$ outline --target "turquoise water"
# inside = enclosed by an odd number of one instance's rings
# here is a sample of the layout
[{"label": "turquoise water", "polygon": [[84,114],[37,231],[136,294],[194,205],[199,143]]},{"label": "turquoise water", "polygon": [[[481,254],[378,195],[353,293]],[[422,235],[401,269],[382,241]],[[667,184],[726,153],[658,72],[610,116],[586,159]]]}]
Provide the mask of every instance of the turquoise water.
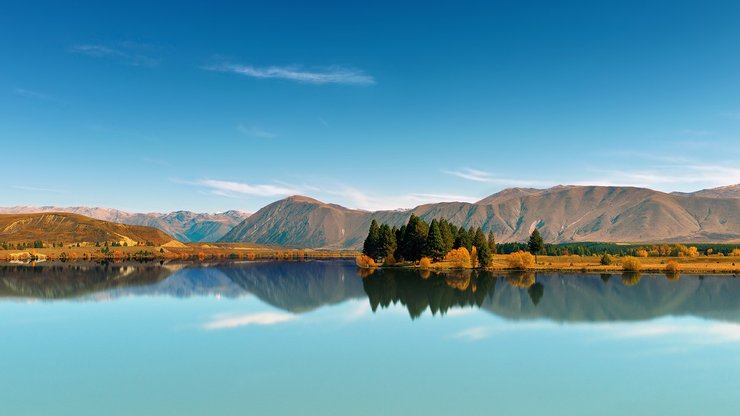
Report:
[{"label": "turquoise water", "polygon": [[740,280],[731,277],[594,275],[455,273],[424,276],[408,270],[383,270],[361,278],[351,261],[223,264],[193,267],[186,265],[84,265],[0,266],[0,415],[191,415],[300,414],[323,415],[488,415],[492,414],[607,415],[736,415],[740,406]]}]

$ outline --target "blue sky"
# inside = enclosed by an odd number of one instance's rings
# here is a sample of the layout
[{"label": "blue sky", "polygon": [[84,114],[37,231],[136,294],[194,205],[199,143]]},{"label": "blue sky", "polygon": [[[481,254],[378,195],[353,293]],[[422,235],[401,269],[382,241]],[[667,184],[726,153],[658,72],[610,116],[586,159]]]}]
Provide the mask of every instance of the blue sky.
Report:
[{"label": "blue sky", "polygon": [[0,157],[4,177],[0,185],[0,205],[94,205],[139,211],[255,209],[297,192],[346,206],[370,209],[407,207],[439,200],[476,200],[509,186],[543,187],[560,184],[610,184],[644,186],[666,191],[688,191],[740,182],[740,23],[740,2],[667,1],[559,2],[508,1],[435,3],[421,2],[278,2],[197,5],[178,2],[98,2],[66,4],[26,1],[0,6]]}]

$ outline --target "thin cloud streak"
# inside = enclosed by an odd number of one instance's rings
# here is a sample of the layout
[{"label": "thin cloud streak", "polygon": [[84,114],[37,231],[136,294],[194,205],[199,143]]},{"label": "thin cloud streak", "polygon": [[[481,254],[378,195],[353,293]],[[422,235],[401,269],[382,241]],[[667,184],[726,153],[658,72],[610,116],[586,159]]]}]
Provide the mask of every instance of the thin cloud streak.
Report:
[{"label": "thin cloud streak", "polygon": [[444,170],[443,173],[465,179],[471,181],[483,183],[489,183],[516,186],[550,186],[554,184],[542,181],[522,179],[506,178],[495,177],[493,173],[470,168],[462,168],[457,170]]},{"label": "thin cloud streak", "polygon": [[253,314],[237,315],[218,315],[211,321],[203,325],[202,329],[209,330],[214,330],[231,329],[239,327],[250,326],[255,325],[264,326],[280,324],[294,320],[296,316],[291,314],[270,312],[262,312]]},{"label": "thin cloud streak", "polygon": [[299,194],[299,190],[290,188],[266,184],[259,184],[255,185],[239,182],[208,179],[196,181],[196,184],[210,189],[213,194],[224,196],[229,196],[242,195],[267,197],[272,196],[285,196]]},{"label": "thin cloud streak", "polygon": [[132,66],[140,66],[147,67],[156,66],[159,62],[159,60],[139,53],[135,50],[139,48],[136,44],[128,42],[121,42],[120,48],[116,48],[104,45],[96,44],[82,44],[74,45],[69,48],[69,52],[76,54],[99,58],[104,58],[111,59],[117,62]]},{"label": "thin cloud streak", "polygon": [[299,66],[278,66],[260,67],[228,63],[206,66],[204,69],[211,71],[232,73],[259,79],[281,79],[304,83],[319,85],[330,84],[361,85],[370,85],[375,84],[375,79],[371,76],[366,74],[362,71],[354,68],[337,66],[312,70],[306,70]]}]

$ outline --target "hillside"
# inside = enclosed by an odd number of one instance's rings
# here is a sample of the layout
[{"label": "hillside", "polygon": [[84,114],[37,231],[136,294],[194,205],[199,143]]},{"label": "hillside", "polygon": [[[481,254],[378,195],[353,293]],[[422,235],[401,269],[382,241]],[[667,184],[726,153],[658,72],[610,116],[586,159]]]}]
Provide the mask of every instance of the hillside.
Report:
[{"label": "hillside", "polygon": [[740,198],[731,197],[731,187],[702,191],[692,194],[670,194],[643,188],[627,187],[579,186],[559,186],[547,189],[507,189],[474,203],[450,202],[422,205],[407,211],[386,211],[370,212],[350,209],[305,197],[295,196],[278,201],[263,208],[232,229],[220,240],[318,248],[357,248],[361,246],[372,219],[398,226],[405,224],[412,212],[425,220],[443,217],[458,225],[480,227],[485,231],[493,230],[498,242],[525,241],[534,228],[538,228],[547,242],[573,242],[586,241],[619,242],[703,241],[730,242],[740,241]]},{"label": "hillside", "polygon": [[28,243],[38,240],[46,242],[80,243],[85,242],[90,243],[107,241],[112,242],[125,242],[129,245],[148,242],[158,245],[170,242],[174,239],[162,231],[151,227],[122,224],[94,219],[77,214],[65,213],[37,213],[33,214],[0,214],[0,241],[15,243]]},{"label": "hillside", "polygon": [[249,216],[247,213],[233,210],[215,214],[207,213],[197,213],[189,211],[179,211],[168,213],[132,213],[115,209],[94,207],[67,207],[45,206],[41,207],[25,206],[0,208],[0,214],[17,214],[47,212],[64,212],[82,215],[100,220],[132,225],[138,225],[154,227],[184,242],[210,242],[217,241],[236,225]]}]

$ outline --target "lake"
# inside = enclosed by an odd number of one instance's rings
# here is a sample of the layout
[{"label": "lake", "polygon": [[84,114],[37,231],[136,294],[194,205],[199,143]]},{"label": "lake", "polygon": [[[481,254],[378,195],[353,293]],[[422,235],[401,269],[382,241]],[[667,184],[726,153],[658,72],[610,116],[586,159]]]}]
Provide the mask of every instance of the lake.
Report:
[{"label": "lake", "polygon": [[0,266],[0,415],[268,415],[493,415],[657,415],[737,415],[740,404],[740,280],[732,277],[643,275],[511,274],[462,271],[440,274],[398,269],[359,272],[352,261],[311,261],[303,262],[253,262],[218,264],[53,264]]}]

